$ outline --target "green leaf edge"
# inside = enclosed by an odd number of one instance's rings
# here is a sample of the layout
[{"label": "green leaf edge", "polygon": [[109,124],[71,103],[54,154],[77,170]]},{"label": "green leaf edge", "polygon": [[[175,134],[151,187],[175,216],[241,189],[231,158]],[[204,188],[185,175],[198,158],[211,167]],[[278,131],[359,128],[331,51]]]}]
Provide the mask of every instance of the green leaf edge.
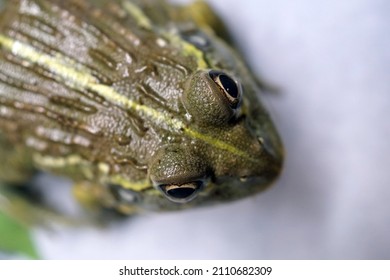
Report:
[{"label": "green leaf edge", "polygon": [[26,256],[33,259],[38,259],[40,258],[33,241],[29,228],[21,223],[17,220],[11,217],[5,213],[0,211],[0,250],[6,253],[17,254],[21,256],[25,255]]}]

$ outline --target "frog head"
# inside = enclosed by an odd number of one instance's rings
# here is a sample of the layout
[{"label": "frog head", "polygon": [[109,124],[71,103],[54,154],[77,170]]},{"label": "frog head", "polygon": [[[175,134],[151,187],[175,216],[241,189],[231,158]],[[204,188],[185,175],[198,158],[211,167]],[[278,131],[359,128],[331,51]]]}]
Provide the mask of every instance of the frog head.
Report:
[{"label": "frog head", "polygon": [[231,200],[249,195],[265,188],[277,177],[280,172],[282,164],[282,149],[280,140],[269,116],[256,96],[256,87],[251,83],[242,84],[231,75],[219,70],[200,70],[192,74],[186,83],[182,101],[187,112],[185,124],[181,129],[182,135],[180,143],[164,146],[154,157],[149,170],[151,179],[155,187],[163,193],[169,200],[180,203],[226,200]]}]

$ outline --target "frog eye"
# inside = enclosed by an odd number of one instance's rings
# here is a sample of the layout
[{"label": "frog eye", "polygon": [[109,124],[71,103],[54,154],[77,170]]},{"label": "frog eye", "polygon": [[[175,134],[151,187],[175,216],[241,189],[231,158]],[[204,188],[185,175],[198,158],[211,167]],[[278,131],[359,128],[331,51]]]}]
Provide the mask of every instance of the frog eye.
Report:
[{"label": "frog eye", "polygon": [[221,91],[228,101],[230,106],[232,109],[236,109],[240,106],[241,102],[242,96],[241,86],[229,76],[225,73],[221,71],[215,70],[210,70],[209,73],[210,78],[215,82],[220,89]]},{"label": "frog eye", "polygon": [[197,196],[198,192],[202,189],[203,185],[203,181],[194,181],[196,182],[192,182],[179,185],[172,184],[172,185],[165,184],[157,186],[159,187],[159,188],[168,199],[174,202],[179,203],[184,203],[188,202],[192,200]]}]

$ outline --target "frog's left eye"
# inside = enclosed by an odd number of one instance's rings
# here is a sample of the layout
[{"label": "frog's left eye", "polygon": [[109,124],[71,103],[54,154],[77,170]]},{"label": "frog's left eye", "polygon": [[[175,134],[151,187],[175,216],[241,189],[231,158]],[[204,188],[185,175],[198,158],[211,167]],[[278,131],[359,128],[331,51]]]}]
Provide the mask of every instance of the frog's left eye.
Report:
[{"label": "frog's left eye", "polygon": [[209,70],[201,70],[194,73],[186,84],[185,91],[183,97],[184,105],[193,119],[198,123],[204,125],[210,125],[219,127],[233,123],[241,113],[240,107],[243,102],[243,95],[240,83],[224,72],[217,70],[207,69]]},{"label": "frog's left eye", "polygon": [[215,70],[210,70],[209,73],[210,78],[215,82],[220,89],[221,91],[228,101],[230,106],[232,109],[236,109],[240,106],[242,97],[242,94],[241,87],[238,82],[234,81],[230,76],[225,73],[221,71]]}]

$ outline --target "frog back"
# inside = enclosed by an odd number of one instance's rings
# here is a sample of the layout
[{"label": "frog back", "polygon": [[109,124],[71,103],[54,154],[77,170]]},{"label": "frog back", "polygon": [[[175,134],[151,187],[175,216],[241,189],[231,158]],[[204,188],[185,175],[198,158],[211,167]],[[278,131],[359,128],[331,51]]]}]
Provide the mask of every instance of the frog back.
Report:
[{"label": "frog back", "polygon": [[[75,1],[41,1],[10,1],[3,12],[0,22],[0,103],[2,107],[0,126],[13,141],[29,147],[37,165],[47,169],[61,170],[67,165],[66,175],[75,175],[80,164],[105,166],[139,179],[146,176],[148,159],[163,141],[175,141],[174,120],[186,121],[181,99],[186,78],[201,66],[206,66],[199,53],[180,43],[180,38],[157,25],[134,3],[123,1]],[[69,168],[73,161],[75,168]]]}]

